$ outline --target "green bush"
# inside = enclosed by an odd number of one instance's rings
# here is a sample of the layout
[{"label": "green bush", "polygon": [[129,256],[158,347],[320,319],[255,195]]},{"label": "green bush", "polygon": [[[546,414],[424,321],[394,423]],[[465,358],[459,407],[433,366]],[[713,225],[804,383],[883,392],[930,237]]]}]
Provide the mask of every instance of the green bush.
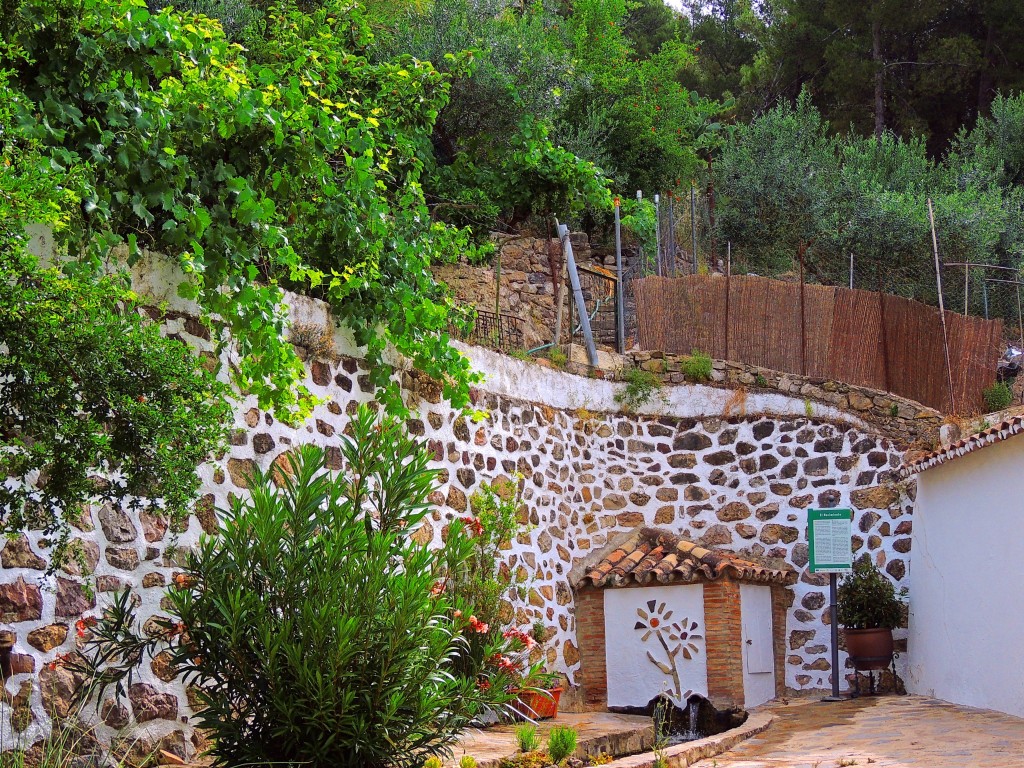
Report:
[{"label": "green bush", "polygon": [[1009,407],[1013,399],[1013,394],[1009,385],[1003,382],[997,382],[986,388],[983,393],[986,410],[989,413],[1002,410]]},{"label": "green bush", "polygon": [[710,356],[694,348],[689,356],[682,361],[681,367],[685,376],[692,381],[697,382],[710,381],[712,373],[712,360]]},{"label": "green bush", "polygon": [[652,398],[663,386],[661,379],[654,373],[640,368],[632,367],[624,370],[622,375],[625,385],[614,396],[615,401],[622,405],[624,409],[632,411],[649,402]]},{"label": "green bush", "polygon": [[517,727],[515,731],[515,735],[518,748],[520,752],[532,752],[538,749],[540,745],[537,727],[531,724],[524,724]]},{"label": "green bush", "polygon": [[564,367],[567,364],[568,360],[566,353],[561,350],[553,347],[548,354],[548,358],[553,365],[560,368]]},{"label": "green bush", "polygon": [[[482,709],[507,699],[507,678],[453,675],[453,659],[466,643],[454,621],[454,605],[438,583],[442,555],[408,536],[426,515],[435,472],[427,468],[428,454],[404,433],[401,423],[389,417],[380,422],[365,405],[352,420],[340,446],[346,475],[327,474],[325,451],[309,445],[295,450],[287,472],[257,473],[250,479],[251,500],[235,499],[217,537],[204,537],[166,597],[170,615],[159,637],[170,649],[173,669],[198,688],[202,705],[193,723],[212,734],[212,753],[218,765],[304,764],[313,768],[414,768],[431,756],[448,756],[451,744]],[[89,691],[102,700],[103,689],[112,684],[122,691],[149,640],[134,634],[135,610],[127,592],[100,621],[78,662],[97,670],[108,660],[131,659],[108,670]],[[450,530],[445,551],[453,561],[470,555],[469,540]]]},{"label": "green bush", "polygon": [[856,561],[852,572],[844,577],[838,588],[837,599],[838,621],[845,627],[851,629],[894,628],[900,625],[903,619],[903,604],[897,595],[892,582],[880,572],[869,557],[865,556]]},{"label": "green bush", "polygon": [[566,758],[572,755],[576,750],[578,735],[574,728],[567,726],[555,726],[549,734],[547,749],[549,756],[554,763],[559,763]]}]

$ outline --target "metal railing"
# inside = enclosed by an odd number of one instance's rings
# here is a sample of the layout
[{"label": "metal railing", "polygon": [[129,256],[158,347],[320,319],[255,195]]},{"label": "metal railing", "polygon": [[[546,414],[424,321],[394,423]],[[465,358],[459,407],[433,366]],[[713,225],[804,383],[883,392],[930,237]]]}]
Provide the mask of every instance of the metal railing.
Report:
[{"label": "metal railing", "polygon": [[487,347],[505,352],[511,352],[524,349],[524,322],[522,318],[506,314],[497,314],[491,311],[477,309],[475,318],[469,330],[460,332],[457,328],[452,328],[452,335],[464,342]]}]

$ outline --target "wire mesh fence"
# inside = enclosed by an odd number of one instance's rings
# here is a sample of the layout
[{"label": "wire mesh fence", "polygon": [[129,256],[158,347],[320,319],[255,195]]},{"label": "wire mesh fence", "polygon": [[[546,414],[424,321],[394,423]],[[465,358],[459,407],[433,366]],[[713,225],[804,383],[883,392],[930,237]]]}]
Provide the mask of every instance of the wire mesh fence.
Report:
[{"label": "wire mesh fence", "polygon": [[686,355],[696,348],[717,358],[892,392],[947,413],[975,413],[983,409],[983,390],[992,383],[1002,347],[1002,323],[946,312],[947,336],[945,346],[939,310],[912,300],[877,292],[828,286],[802,285],[752,276],[714,277],[692,275],[678,278],[647,277],[631,282],[636,307],[639,347]]},{"label": "wire mesh fence", "polygon": [[451,330],[452,335],[464,342],[487,347],[505,352],[511,352],[524,349],[524,322],[522,318],[507,314],[497,314],[491,311],[477,309],[475,319],[467,332],[453,326]]}]

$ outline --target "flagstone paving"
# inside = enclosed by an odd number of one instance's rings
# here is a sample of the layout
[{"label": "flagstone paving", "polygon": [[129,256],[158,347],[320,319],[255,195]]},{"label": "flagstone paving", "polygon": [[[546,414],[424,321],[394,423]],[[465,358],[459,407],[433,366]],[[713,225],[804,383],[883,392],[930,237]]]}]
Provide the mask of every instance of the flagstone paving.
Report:
[{"label": "flagstone paving", "polygon": [[[575,727],[578,732],[580,745],[588,744],[593,752],[631,752],[650,748],[653,738],[652,718],[606,712],[561,713],[553,720],[544,720],[539,723],[539,735],[543,744],[551,727],[558,725]],[[460,756],[469,755],[476,759],[480,768],[494,766],[502,758],[514,755],[517,751],[514,725],[501,725],[479,730],[473,730],[466,733],[457,746],[453,759],[446,765],[457,766]]]},{"label": "flagstone paving", "polygon": [[960,706],[921,696],[881,696],[834,703],[823,703],[816,699],[765,705],[775,717],[773,725],[765,732],[716,757],[694,763],[694,768],[839,768],[843,766],[882,768],[1024,768],[1024,720],[997,712]]}]

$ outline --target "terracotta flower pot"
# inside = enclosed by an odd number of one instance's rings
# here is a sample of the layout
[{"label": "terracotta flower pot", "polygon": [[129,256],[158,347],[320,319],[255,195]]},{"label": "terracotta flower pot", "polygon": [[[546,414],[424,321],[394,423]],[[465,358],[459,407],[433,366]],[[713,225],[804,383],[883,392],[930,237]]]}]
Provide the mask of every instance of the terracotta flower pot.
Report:
[{"label": "terracotta flower pot", "polygon": [[560,686],[546,690],[546,693],[534,690],[519,692],[517,701],[512,704],[513,708],[525,716],[535,720],[552,718],[556,718],[560,697],[563,690]]},{"label": "terracotta flower pot", "polygon": [[892,662],[894,651],[894,646],[891,628],[873,628],[871,629],[844,629],[847,652],[855,669],[859,671],[880,670],[887,668]]}]

